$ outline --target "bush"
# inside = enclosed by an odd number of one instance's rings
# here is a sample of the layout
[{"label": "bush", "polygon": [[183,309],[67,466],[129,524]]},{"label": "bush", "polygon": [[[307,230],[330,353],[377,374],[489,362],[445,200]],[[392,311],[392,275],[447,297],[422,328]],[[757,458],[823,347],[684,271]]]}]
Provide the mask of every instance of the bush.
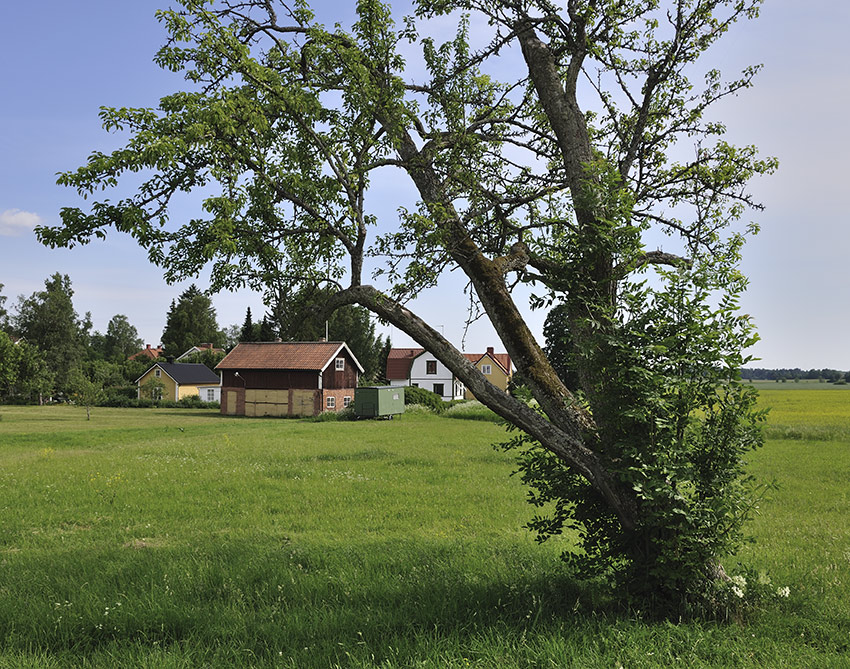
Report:
[{"label": "bush", "polygon": [[138,386],[134,385],[127,385],[125,386],[112,386],[104,389],[107,397],[116,398],[137,399],[138,395]]},{"label": "bush", "polygon": [[439,395],[431,391],[421,388],[413,386],[404,387],[405,396],[405,404],[408,405],[416,404],[427,407],[437,413],[441,413],[446,409],[446,404]]}]

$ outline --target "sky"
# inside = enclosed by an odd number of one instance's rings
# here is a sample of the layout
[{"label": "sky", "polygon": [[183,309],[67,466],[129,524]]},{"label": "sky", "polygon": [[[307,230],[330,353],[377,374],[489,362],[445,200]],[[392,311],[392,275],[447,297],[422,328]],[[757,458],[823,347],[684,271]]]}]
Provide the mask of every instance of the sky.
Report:
[{"label": "sky", "polygon": [[[0,277],[7,308],[45,286],[43,281],[56,272],[70,275],[77,312],[91,312],[94,329],[104,332],[112,315],[125,314],[146,343],[159,344],[169,305],[192,281],[169,286],[133,240],[112,231],[105,240],[72,249],[49,249],[40,245],[31,231],[36,224],[57,225],[61,207],[82,205],[75,193],[56,184],[56,174],[82,165],[93,150],[108,151],[120,147],[120,139],[103,131],[98,118],[99,106],[155,107],[160,97],[183,88],[181,76],[160,70],[151,59],[166,35],[153,14],[169,0],[46,0],[5,4],[0,56]],[[850,3],[834,0],[766,0],[759,19],[738,27],[709,54],[709,63],[730,76],[750,63],[765,65],[752,88],[725,102],[715,115],[726,123],[733,143],[758,145],[762,155],[779,157],[780,169],[775,175],[757,180],[751,190],[766,209],[748,216],[762,227],[744,250],[743,271],[751,280],[741,308],[753,317],[762,338],[750,352],[760,360],[750,366],[850,369],[850,288],[846,158],[850,153],[850,125],[845,121],[850,100]],[[482,352],[488,346],[503,349],[491,327],[481,319],[464,331],[468,308],[457,277],[449,277],[449,286],[426,291],[408,305],[465,351]],[[247,306],[255,316],[264,312],[261,296],[243,291],[212,296],[221,327],[243,323]],[[374,191],[391,215],[397,205],[392,184]],[[355,2],[321,0],[313,5],[350,14]],[[397,346],[415,345],[406,335],[391,327],[378,327]],[[527,315],[534,332],[540,337],[545,312]],[[206,289],[203,275],[193,282]]]}]

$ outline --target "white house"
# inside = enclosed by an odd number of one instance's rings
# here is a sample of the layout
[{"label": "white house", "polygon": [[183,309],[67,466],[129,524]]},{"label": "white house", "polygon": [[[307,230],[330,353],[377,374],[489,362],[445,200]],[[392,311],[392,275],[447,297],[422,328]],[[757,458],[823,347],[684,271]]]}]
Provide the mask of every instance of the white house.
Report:
[{"label": "white house", "polygon": [[387,361],[387,379],[391,386],[411,386],[424,388],[440,395],[443,400],[448,401],[464,398],[464,384],[454,376],[452,372],[431,354],[421,348],[395,348],[390,350]]}]

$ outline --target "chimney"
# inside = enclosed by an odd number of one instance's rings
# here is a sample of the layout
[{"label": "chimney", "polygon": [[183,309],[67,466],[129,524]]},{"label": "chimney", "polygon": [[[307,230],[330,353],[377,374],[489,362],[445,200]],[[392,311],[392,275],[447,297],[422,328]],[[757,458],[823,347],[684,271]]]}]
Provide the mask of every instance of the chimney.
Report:
[{"label": "chimney", "polygon": [[486,351],[489,356],[494,357],[494,348],[492,347],[487,347]]},{"label": "chimney", "polygon": [[152,348],[151,344],[147,344],[146,347],[147,350],[150,350]]},{"label": "chimney", "polygon": [[173,364],[175,359],[174,356],[168,356],[167,355],[166,360],[168,364]]}]

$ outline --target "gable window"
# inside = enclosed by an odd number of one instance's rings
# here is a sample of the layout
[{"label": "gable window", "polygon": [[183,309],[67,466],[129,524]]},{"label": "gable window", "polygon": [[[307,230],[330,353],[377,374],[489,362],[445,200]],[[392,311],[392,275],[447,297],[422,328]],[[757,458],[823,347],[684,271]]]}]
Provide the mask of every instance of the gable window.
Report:
[{"label": "gable window", "polygon": [[336,405],[335,402],[335,397],[331,396],[330,396],[326,398],[326,408],[329,409],[335,409]]},{"label": "gable window", "polygon": [[155,375],[155,377],[160,378],[161,376],[161,371],[160,369],[156,369],[154,373]]},{"label": "gable window", "polygon": [[438,395],[443,396],[444,392],[444,384],[440,383],[441,384],[433,384],[433,392],[437,394]]},{"label": "gable window", "polygon": [[335,362],[335,367],[336,371],[344,371],[345,366],[345,362],[344,358],[337,358]]},{"label": "gable window", "polygon": [[426,363],[426,374],[437,374],[437,362],[434,360],[427,360]]},{"label": "gable window", "polygon": [[489,364],[484,364],[481,366],[481,370],[484,375],[491,375],[492,373],[492,366]]},{"label": "gable window", "polygon": [[344,396],[343,401],[343,405],[346,409],[350,406],[351,402],[351,397],[349,396]]}]

